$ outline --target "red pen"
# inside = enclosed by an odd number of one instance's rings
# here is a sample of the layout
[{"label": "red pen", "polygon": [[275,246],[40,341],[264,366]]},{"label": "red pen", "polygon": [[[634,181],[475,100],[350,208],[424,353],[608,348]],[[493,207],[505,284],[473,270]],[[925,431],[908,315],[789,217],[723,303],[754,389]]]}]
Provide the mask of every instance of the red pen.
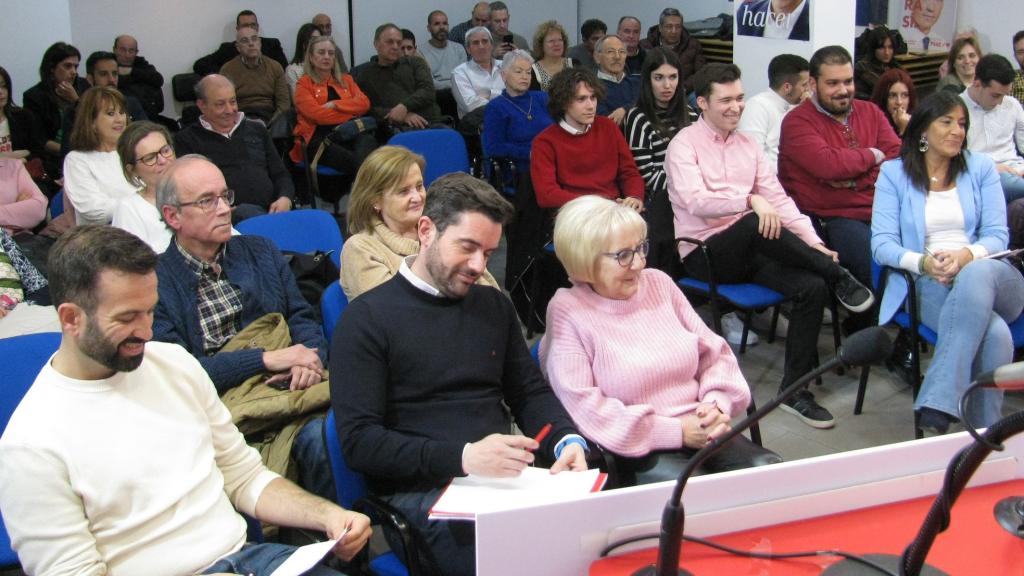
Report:
[{"label": "red pen", "polygon": [[547,422],[533,439],[539,444],[550,432],[552,428],[552,424]]}]

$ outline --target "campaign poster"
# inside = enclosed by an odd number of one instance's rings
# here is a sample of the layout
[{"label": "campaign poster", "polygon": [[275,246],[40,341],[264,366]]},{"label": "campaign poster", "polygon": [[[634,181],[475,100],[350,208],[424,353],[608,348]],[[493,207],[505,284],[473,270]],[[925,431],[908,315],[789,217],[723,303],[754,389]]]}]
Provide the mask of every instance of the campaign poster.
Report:
[{"label": "campaign poster", "polygon": [[948,51],[955,36],[957,7],[956,0],[898,0],[903,4],[897,27],[907,44],[910,52],[935,52]]},{"label": "campaign poster", "polygon": [[767,38],[810,41],[810,20],[811,0],[745,0],[737,5],[735,31],[739,35]]}]

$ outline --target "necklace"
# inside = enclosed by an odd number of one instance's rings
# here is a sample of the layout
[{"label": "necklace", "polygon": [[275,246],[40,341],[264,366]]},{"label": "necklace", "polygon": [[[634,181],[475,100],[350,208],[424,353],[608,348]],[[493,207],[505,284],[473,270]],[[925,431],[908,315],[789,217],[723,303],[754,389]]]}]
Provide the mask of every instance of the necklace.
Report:
[{"label": "necklace", "polygon": [[521,112],[526,116],[527,120],[533,120],[532,111],[533,99],[529,97],[530,103],[528,110],[524,110],[511,99],[507,96],[503,95],[503,99],[504,98],[514,107]]}]

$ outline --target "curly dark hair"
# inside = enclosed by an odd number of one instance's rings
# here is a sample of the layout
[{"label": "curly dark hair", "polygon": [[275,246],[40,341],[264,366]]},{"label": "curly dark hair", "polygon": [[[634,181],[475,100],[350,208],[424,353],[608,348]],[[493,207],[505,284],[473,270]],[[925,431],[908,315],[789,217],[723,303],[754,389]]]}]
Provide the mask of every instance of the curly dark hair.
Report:
[{"label": "curly dark hair", "polygon": [[595,73],[585,68],[565,68],[551,79],[548,92],[549,96],[548,109],[552,119],[559,120],[563,118],[566,110],[575,97],[578,85],[582,83],[593,91],[598,100],[602,100],[606,94],[606,90],[604,86],[598,79]]}]

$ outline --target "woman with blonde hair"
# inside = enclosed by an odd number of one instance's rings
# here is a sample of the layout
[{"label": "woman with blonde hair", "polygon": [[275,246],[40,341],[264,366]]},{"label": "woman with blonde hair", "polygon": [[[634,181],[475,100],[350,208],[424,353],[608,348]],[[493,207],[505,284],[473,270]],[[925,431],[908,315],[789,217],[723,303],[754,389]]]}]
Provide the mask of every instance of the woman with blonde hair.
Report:
[{"label": "woman with blonde hair", "polygon": [[[403,259],[419,252],[417,225],[422,214],[426,195],[423,179],[425,158],[401,146],[382,146],[369,155],[358,172],[352,188],[347,218],[350,237],[346,240],[341,255],[340,285],[350,300],[386,281],[397,273]],[[480,283],[497,287],[497,283],[488,272],[480,278]]]},{"label": "woman with blonde hair", "polygon": [[[559,211],[554,228],[554,252],[572,280],[572,287],[559,289],[547,307],[547,330],[540,348],[541,365],[554,390],[583,435],[644,470],[652,453],[671,451],[688,457],[730,429],[730,419],[743,413],[750,401],[750,391],[728,344],[705,325],[669,276],[659,270],[645,267],[649,245],[645,220],[635,210],[593,194],[572,200]],[[722,471],[780,462],[781,457],[739,436],[704,464],[709,471]]]},{"label": "woman with blonde hair", "polygon": [[306,50],[303,75],[297,82],[294,99],[298,119],[293,133],[300,137],[290,152],[291,161],[300,162],[303,158],[301,146],[306,143],[306,157],[347,174],[356,174],[362,162],[376,146],[371,123],[364,122],[362,117],[370,111],[370,102],[351,76],[345,72],[342,53],[330,36],[311,37]]},{"label": "woman with blonde hair", "polygon": [[76,224],[109,224],[118,201],[136,193],[138,188],[126,179],[116,148],[118,140],[128,124],[125,100],[122,94],[112,87],[93,87],[85,92],[79,102],[74,125],[70,137],[71,150],[66,157],[64,163],[64,187],[67,198],[74,209]]},{"label": "woman with blonde hair", "polygon": [[533,72],[533,80],[530,86],[530,90],[547,90],[552,77],[564,69],[573,67],[574,61],[566,56],[568,48],[568,36],[563,26],[556,21],[550,20],[540,24],[533,37],[532,44],[532,55],[535,61],[532,66]]}]

